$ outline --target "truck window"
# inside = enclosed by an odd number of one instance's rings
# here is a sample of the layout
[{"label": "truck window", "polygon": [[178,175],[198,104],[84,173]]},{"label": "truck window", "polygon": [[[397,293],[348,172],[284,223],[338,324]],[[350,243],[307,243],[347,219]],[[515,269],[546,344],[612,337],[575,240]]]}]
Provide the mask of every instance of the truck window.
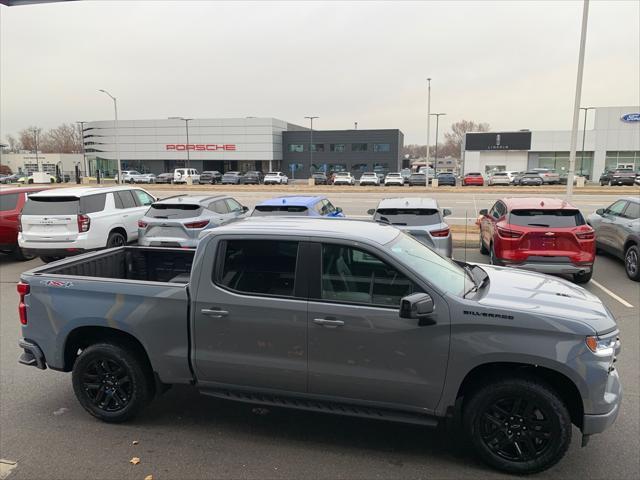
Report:
[{"label": "truck window", "polygon": [[399,308],[401,298],[419,290],[409,279],[392,267],[370,254],[362,250],[341,245],[331,244],[324,244],[322,248],[322,288],[321,295],[324,300],[374,305]]},{"label": "truck window", "polygon": [[223,265],[218,269],[217,284],[237,292],[258,295],[267,295],[292,297],[294,293],[295,274],[298,248],[298,242],[292,241],[260,240],[230,240],[224,242]]},{"label": "truck window", "polygon": [[15,209],[17,205],[19,193],[14,193],[12,194],[8,194],[0,195],[0,211],[10,211]]}]

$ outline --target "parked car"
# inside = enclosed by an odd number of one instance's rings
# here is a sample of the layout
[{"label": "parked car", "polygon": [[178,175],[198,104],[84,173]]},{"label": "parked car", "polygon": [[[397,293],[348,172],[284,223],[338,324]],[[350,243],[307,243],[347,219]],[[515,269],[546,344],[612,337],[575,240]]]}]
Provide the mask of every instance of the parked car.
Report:
[{"label": "parked car", "polygon": [[523,171],[519,172],[515,172],[513,175],[512,180],[512,184],[515,185],[519,185],[521,180],[527,172]]},{"label": "parked car", "polygon": [[262,172],[256,171],[250,171],[243,175],[240,183],[245,184],[252,184],[257,185],[261,184],[263,180],[263,176]]},{"label": "parked car", "polygon": [[328,184],[328,180],[327,175],[323,172],[317,172],[311,175],[314,183],[314,185],[326,185]]},{"label": "parked car", "polygon": [[350,185],[352,186],[356,184],[356,179],[351,173],[347,172],[336,172],[333,182],[334,185]]},{"label": "parked car", "polygon": [[491,264],[508,266],[554,274],[571,274],[575,283],[586,283],[591,279],[595,257],[595,234],[578,209],[565,200],[549,198],[525,198],[519,197],[499,199],[490,210],[480,210],[480,251],[484,254],[490,254]]},{"label": "parked car", "polygon": [[405,168],[400,171],[400,172],[404,181],[404,184],[408,184],[411,173],[412,173],[410,168]]},{"label": "parked car", "polygon": [[178,184],[183,183],[187,183],[189,176],[191,179],[192,183],[198,183],[199,179],[199,175],[198,170],[191,168],[178,168],[174,170],[174,175],[173,182]]},{"label": "parked car", "polygon": [[132,175],[131,178],[131,183],[141,184],[142,183],[148,184],[152,184],[156,183],[156,175],[152,173],[144,173],[146,174]]},{"label": "parked car", "polygon": [[137,222],[156,199],[142,188],[123,186],[117,187],[83,187],[46,190],[30,195],[23,208],[20,222],[21,230],[18,236],[19,246],[29,255],[39,256],[46,262],[92,250],[119,246],[136,240],[138,235]]},{"label": "parked car", "polygon": [[26,253],[18,244],[18,235],[20,227],[20,215],[28,196],[45,189],[45,187],[10,187],[0,189],[0,251],[6,254],[10,254],[15,260],[24,261],[34,259],[34,255]]},{"label": "parked car", "polygon": [[409,182],[408,183],[409,187],[416,186],[426,186],[427,182],[427,178],[426,173],[422,173],[416,172],[411,174],[409,178]]},{"label": "parked car", "polygon": [[199,235],[204,231],[215,228],[245,216],[248,209],[233,198],[225,195],[210,196],[182,195],[157,201],[152,204],[142,218],[138,222],[138,244],[144,246],[153,246],[195,248],[198,243]]},{"label": "parked car", "polygon": [[265,176],[263,182],[266,186],[268,184],[279,185],[288,184],[288,177],[282,172],[277,171],[275,172],[268,172]]},{"label": "parked car", "polygon": [[373,172],[364,172],[361,176],[359,180],[359,184],[362,186],[369,185],[375,186],[379,186],[381,181],[377,173]]},{"label": "parked car", "polygon": [[560,175],[554,170],[546,168],[534,168],[531,170],[538,173],[544,184],[560,184]]},{"label": "parked car", "polygon": [[203,171],[200,176],[198,183],[201,184],[209,184],[214,185],[212,184],[220,183],[222,179],[222,174],[218,171]]},{"label": "parked car", "polygon": [[449,209],[440,210],[436,199],[418,197],[416,198],[393,198],[381,200],[375,209],[370,209],[366,212],[373,217],[374,221],[388,223],[411,235],[425,245],[442,255],[450,258],[452,254],[452,237],[449,225],[445,223],[444,218],[452,213]]},{"label": "parked car", "polygon": [[252,216],[304,216],[327,217],[345,217],[341,207],[336,207],[324,196],[282,196],[263,201],[255,206]]},{"label": "parked car", "polygon": [[464,175],[462,182],[462,186],[484,186],[484,179],[483,175],[479,172],[471,172]]},{"label": "parked car", "polygon": [[489,176],[488,181],[488,185],[491,186],[498,185],[509,186],[512,180],[506,172],[494,172]]},{"label": "parked car", "polygon": [[4,184],[17,183],[18,181],[23,175],[19,174],[13,174],[2,177],[0,180],[0,183]]},{"label": "parked car", "polygon": [[379,185],[383,183],[387,173],[389,172],[389,169],[383,166],[374,166],[373,173],[376,174],[379,180]]},{"label": "parked car", "polygon": [[[32,174],[28,176],[24,175],[18,177],[16,181],[17,183],[24,184],[32,184],[36,183],[33,174]],[[46,174],[46,178],[48,178],[50,184],[51,183],[59,183],[54,175]]]},{"label": "parked car", "polygon": [[607,185],[611,186],[618,185],[634,185],[636,178],[636,172],[632,169],[617,169],[613,170],[608,170],[602,174],[599,180],[600,185]]},{"label": "parked car", "polygon": [[[134,170],[123,170],[121,171],[122,175],[122,183],[133,183],[133,177],[138,175],[142,175],[138,171]],[[118,180],[118,173],[116,173],[114,177],[117,182]]]},{"label": "parked car", "polygon": [[161,184],[169,184],[173,183],[174,173],[162,173],[158,175],[157,174],[155,181],[156,183]]},{"label": "parked car", "polygon": [[242,178],[243,176],[241,172],[237,171],[228,171],[223,174],[221,178],[221,182],[223,185],[228,184],[235,184],[237,185],[242,183]]},{"label": "parked car", "polygon": [[385,178],[384,183],[385,186],[390,186],[395,185],[400,186],[404,186],[404,182],[405,184],[404,178],[401,173],[388,173]]},{"label": "parked car", "polygon": [[519,179],[519,185],[524,186],[541,186],[544,182],[540,176],[538,172],[532,171],[526,173]]},{"label": "parked car", "polygon": [[623,260],[625,265],[625,270],[629,278],[636,281],[640,281],[640,199],[636,197],[628,197],[618,200],[605,209],[599,209],[593,214],[588,217],[588,222],[595,231],[596,246],[601,249]]},{"label": "parked car", "polygon": [[439,173],[436,178],[437,178],[438,182],[438,186],[456,186],[456,178],[454,174],[453,173],[443,172],[444,173]]},{"label": "parked car", "polygon": [[[196,250],[127,246],[31,269],[20,275],[18,311],[21,327],[19,363],[32,367],[70,373],[77,401],[90,415],[109,423],[129,421],[142,412],[170,384],[190,386],[208,395],[230,400],[435,427],[452,419],[458,426],[456,440],[468,441],[482,461],[508,474],[538,473],[557,463],[569,448],[576,424],[585,444],[590,435],[603,432],[615,422],[623,393],[615,363],[620,351],[620,331],[609,309],[593,293],[565,281],[536,273],[450,261],[394,227],[374,222],[295,217],[241,219],[203,234]],[[172,406],[170,402],[147,415],[157,415]]]}]

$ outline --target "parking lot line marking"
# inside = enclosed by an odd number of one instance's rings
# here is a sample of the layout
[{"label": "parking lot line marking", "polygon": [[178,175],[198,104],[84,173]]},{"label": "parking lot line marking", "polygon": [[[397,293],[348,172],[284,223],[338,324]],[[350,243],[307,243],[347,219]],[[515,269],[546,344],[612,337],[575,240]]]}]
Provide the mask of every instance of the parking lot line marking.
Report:
[{"label": "parking lot line marking", "polygon": [[613,292],[602,285],[596,281],[592,279],[591,283],[602,290],[611,297],[616,300],[623,305],[628,308],[634,308],[634,306],[621,297],[617,295]]}]

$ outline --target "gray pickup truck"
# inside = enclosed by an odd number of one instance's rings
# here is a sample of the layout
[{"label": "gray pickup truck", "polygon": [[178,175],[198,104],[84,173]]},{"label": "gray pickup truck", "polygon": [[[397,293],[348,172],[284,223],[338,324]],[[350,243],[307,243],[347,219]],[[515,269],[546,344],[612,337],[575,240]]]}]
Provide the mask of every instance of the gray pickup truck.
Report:
[{"label": "gray pickup truck", "polygon": [[544,470],[561,459],[571,442],[573,422],[582,432],[583,445],[591,434],[602,432],[615,421],[622,397],[615,362],[620,346],[615,319],[597,297],[570,282],[536,273],[451,261],[390,225],[355,220],[257,217],[222,226],[203,236],[196,251],[166,248],[121,247],[75,257],[33,269],[21,275],[19,311],[22,331],[20,363],[72,373],[73,388],[80,403],[91,415],[108,422],[120,422],[136,416],[154,396],[171,384],[192,384],[204,394],[238,401],[434,426],[444,419],[461,420],[452,422],[486,463],[504,471],[524,474]]}]

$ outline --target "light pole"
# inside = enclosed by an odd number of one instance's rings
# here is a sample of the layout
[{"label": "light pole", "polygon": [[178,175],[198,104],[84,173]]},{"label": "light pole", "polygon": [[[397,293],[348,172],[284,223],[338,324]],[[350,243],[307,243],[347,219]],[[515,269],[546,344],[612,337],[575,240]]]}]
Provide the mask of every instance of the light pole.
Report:
[{"label": "light pole", "polygon": [[310,142],[309,146],[310,160],[309,174],[311,178],[311,170],[313,163],[313,120],[319,118],[318,116],[306,116],[303,118],[311,120],[310,121]]},{"label": "light pole", "polygon": [[426,182],[425,187],[428,188],[429,184],[429,175],[430,145],[430,120],[431,112],[430,114],[431,94],[431,78],[427,78],[428,87],[427,108],[427,134],[426,157]]},{"label": "light pole", "polygon": [[88,177],[89,175],[88,168],[87,170],[86,154],[84,140],[84,125],[85,121],[76,121],[76,123],[80,125],[81,140],[83,159],[84,171],[84,175]]},{"label": "light pole", "polygon": [[114,107],[115,121],[115,140],[116,154],[116,158],[118,173],[118,178],[117,183],[122,183],[122,177],[120,157],[119,150],[119,143],[118,120],[117,105],[117,101],[116,97],[112,96],[109,92],[103,89],[101,89],[98,91],[104,93],[108,96],[113,100]]},{"label": "light pole", "polygon": [[177,120],[181,120],[185,122],[186,134],[186,145],[185,147],[187,155],[187,175],[190,179],[191,178],[190,169],[190,164],[189,141],[189,121],[193,120],[193,118],[177,117],[168,117],[168,119]]},{"label": "light pole", "polygon": [[[439,121],[439,117],[442,116],[446,115],[446,113],[434,113],[429,115],[437,117],[436,118],[436,127],[435,148],[435,152],[434,173],[434,177],[436,176],[437,172],[438,150],[438,135]],[[427,181],[428,183],[428,179],[427,177]]]},{"label": "light pole", "polygon": [[38,152],[38,137],[39,129],[37,128],[33,128],[32,133],[33,131],[34,139],[35,152],[36,160],[36,166],[38,173],[40,170]]},{"label": "light pole", "polygon": [[580,110],[584,110],[584,122],[583,135],[582,144],[581,159],[580,172],[580,176],[583,176],[584,160],[585,144],[586,130],[587,118],[587,114],[589,110],[595,110],[595,107],[580,107]]}]

